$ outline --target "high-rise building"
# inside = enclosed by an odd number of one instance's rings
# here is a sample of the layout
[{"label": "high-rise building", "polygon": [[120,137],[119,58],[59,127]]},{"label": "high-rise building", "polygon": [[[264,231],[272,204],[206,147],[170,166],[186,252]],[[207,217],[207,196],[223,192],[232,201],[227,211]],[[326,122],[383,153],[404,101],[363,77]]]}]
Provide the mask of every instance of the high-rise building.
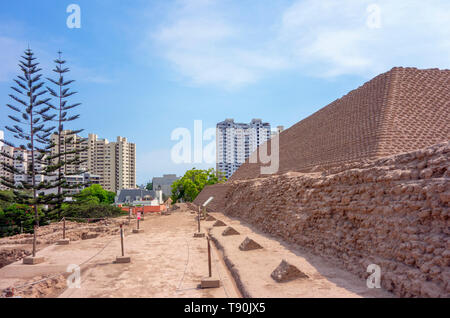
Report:
[{"label": "high-rise building", "polygon": [[[12,180],[14,175],[10,172],[9,172],[4,168],[4,164],[11,166],[14,164],[14,160],[10,158],[12,158],[14,154],[14,148],[11,147],[6,145],[3,145],[0,147],[0,151],[6,155],[6,156],[0,154],[0,178],[4,178],[8,180]],[[8,188],[2,184],[0,182],[0,190],[7,190]]]},{"label": "high-rise building", "polygon": [[89,134],[88,141],[88,166],[89,172],[100,176],[100,183],[106,190],[115,192],[124,189],[136,188],[136,144],[128,142],[127,138],[121,137],[117,137],[116,142],[110,142],[106,139],[99,139],[97,135],[93,134]]},{"label": "high-rise building", "polygon": [[[95,183],[99,183],[105,190],[116,192],[122,189],[136,188],[136,147],[134,143],[129,143],[125,137],[117,137],[117,142],[110,142],[106,139],[99,139],[97,135],[90,133],[87,139],[74,134],[69,130],[65,130],[59,139],[57,133],[51,136],[52,141],[55,145],[52,150],[52,155],[56,155],[60,146],[62,153],[68,153],[60,158],[65,162],[69,162],[78,156],[81,163],[77,164],[69,164],[63,167],[62,173],[68,178],[73,176],[70,180],[81,180],[87,171],[96,178]],[[26,173],[28,166],[28,160],[31,160],[31,155],[29,151],[24,151],[18,148],[12,148],[6,145],[2,147],[2,150],[18,160],[10,160],[4,156],[0,156],[0,162],[4,162],[8,161],[9,165],[14,165],[15,168]],[[29,176],[17,174],[13,176],[0,166],[1,175],[14,180],[15,183],[27,180],[29,181]],[[37,182],[44,182],[44,176],[40,175],[35,176]],[[43,167],[43,163],[38,161],[36,168],[39,172]],[[58,158],[54,158],[53,162],[57,164]],[[69,153],[78,149],[79,153]],[[36,160],[39,154],[35,154]],[[0,189],[6,189],[2,185]]]},{"label": "high-rise building", "polygon": [[226,120],[217,124],[216,143],[216,170],[222,172],[226,176],[227,180],[253,152],[261,145],[271,138],[271,128],[269,123],[263,123],[261,119],[253,119],[249,124],[245,123],[235,123],[233,119],[226,119]]},{"label": "high-rise building", "polygon": [[[60,146],[61,150],[61,153],[68,153],[62,157],[61,155],[61,160],[65,162],[69,162],[75,159],[77,155],[82,163],[80,164],[68,164],[62,167],[63,170],[62,173],[67,175],[76,174],[80,172],[88,170],[88,151],[83,151],[76,153],[69,153],[75,151],[79,151],[88,148],[88,142],[86,139],[74,134],[69,130],[64,130],[59,139],[57,134],[52,134],[51,139],[52,143],[56,145],[51,150],[52,155],[56,155]],[[54,159],[55,165],[58,161],[58,157]]]}]

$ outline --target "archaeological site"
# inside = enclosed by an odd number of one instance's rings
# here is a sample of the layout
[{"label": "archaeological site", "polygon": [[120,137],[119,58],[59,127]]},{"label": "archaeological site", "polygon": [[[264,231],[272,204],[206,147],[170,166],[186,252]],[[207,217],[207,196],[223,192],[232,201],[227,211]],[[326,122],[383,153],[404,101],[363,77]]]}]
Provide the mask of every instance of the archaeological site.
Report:
[{"label": "archaeological site", "polygon": [[363,281],[369,276],[368,265],[375,264],[381,269],[381,287],[398,297],[450,297],[450,222],[449,217],[450,181],[450,70],[403,68],[395,68],[378,76],[279,134],[279,170],[273,174],[261,174],[262,162],[250,163],[248,159],[227,182],[205,187],[193,203],[199,206],[213,195],[214,199],[207,207],[207,211],[224,213],[228,217],[238,219],[250,224],[260,231],[304,250],[328,259],[338,267],[357,275]]}]

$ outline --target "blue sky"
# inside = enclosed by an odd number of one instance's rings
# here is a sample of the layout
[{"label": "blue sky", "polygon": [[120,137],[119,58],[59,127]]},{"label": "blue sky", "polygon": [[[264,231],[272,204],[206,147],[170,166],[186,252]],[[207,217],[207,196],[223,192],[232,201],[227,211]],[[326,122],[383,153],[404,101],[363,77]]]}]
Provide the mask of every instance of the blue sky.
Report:
[{"label": "blue sky", "polygon": [[[227,118],[247,122],[254,118],[261,118],[274,126],[281,125],[289,127],[377,75],[395,66],[411,66],[421,68],[450,68],[450,0],[419,1],[415,0],[342,0],[213,1],[209,0],[175,1],[43,0],[1,1],[0,8],[0,110],[0,126],[7,124],[6,116],[12,79],[18,74],[17,59],[28,45],[34,50],[42,65],[44,75],[51,75],[52,63],[58,50],[62,51],[72,70],[69,76],[77,81],[72,87],[80,93],[71,100],[84,103],[79,109],[82,118],[75,122],[75,128],[81,127],[111,141],[120,135],[137,144],[137,178],[139,184],[164,173],[182,174],[187,168],[209,166],[205,164],[174,164],[170,158],[170,150],[176,142],[171,140],[171,132],[180,126],[193,131],[194,120],[202,120],[204,130]],[[73,3],[81,7],[81,29],[68,29],[66,7]]]}]

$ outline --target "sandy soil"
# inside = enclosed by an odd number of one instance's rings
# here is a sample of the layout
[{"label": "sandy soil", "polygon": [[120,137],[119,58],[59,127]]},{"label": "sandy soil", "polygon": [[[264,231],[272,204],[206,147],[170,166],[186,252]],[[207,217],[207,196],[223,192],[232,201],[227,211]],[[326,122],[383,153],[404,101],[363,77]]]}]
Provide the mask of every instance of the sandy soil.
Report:
[{"label": "sandy soil", "polygon": [[[103,297],[161,297],[165,298],[192,297],[239,297],[243,294],[255,297],[393,297],[390,293],[383,290],[368,289],[365,282],[352,274],[337,268],[322,258],[300,251],[258,231],[236,219],[231,219],[220,213],[210,213],[239,231],[240,235],[226,237],[221,235],[225,227],[212,227],[213,222],[202,221],[202,232],[209,231],[222,249],[218,249],[212,244],[212,267],[213,277],[221,280],[221,287],[217,289],[198,289],[198,283],[208,274],[207,257],[207,242],[205,238],[194,238],[193,233],[197,231],[196,215],[191,213],[187,205],[182,206],[169,215],[154,215],[145,217],[145,221],[140,223],[143,233],[134,234],[130,232],[136,225],[134,219],[129,226],[125,226],[125,254],[131,257],[131,264],[114,264],[116,257],[121,254],[120,237],[117,231],[118,227],[116,223],[110,224],[106,233],[111,234],[91,239],[74,241],[66,246],[51,245],[39,251],[38,256],[46,257],[44,263],[32,266],[22,265],[21,260],[0,269],[0,291],[10,287],[16,287],[15,296],[24,297],[62,297],[66,298]],[[283,283],[276,283],[269,275],[279,264],[283,258],[309,276],[309,278]],[[71,264],[81,265],[81,288],[68,288],[66,281],[68,275],[67,268]],[[244,252],[239,250],[237,246],[248,236],[261,244],[264,249]],[[226,264],[234,264],[232,271],[238,272],[239,280],[234,279]]]},{"label": "sandy soil", "polygon": [[[221,220],[238,231],[241,235],[221,236],[226,227],[213,227],[214,221],[206,222],[205,226],[211,234],[223,248],[223,253],[234,266],[239,275],[244,289],[252,297],[294,297],[298,298],[305,297],[394,297],[392,294],[382,289],[368,289],[365,281],[346,271],[342,270],[320,257],[301,251],[259,231],[239,220],[230,218],[220,213],[209,213],[217,219]],[[287,261],[309,276],[309,279],[298,279],[290,282],[278,283],[273,280],[270,275],[283,259]],[[248,251],[242,251],[238,248],[240,244],[247,236],[262,245],[263,249]]]},{"label": "sandy soil", "polygon": [[[218,252],[213,248],[213,269],[221,281],[221,289],[198,289],[197,286],[208,273],[207,258],[207,246],[205,238],[193,238],[193,234],[196,229],[195,217],[184,207],[169,215],[164,216],[158,215],[146,216],[144,221],[139,224],[144,233],[134,234],[130,232],[135,223],[125,230],[125,254],[131,257],[131,264],[114,264],[115,259],[121,252],[119,235],[72,242],[67,246],[50,246],[40,251],[37,255],[46,257],[45,263],[28,267],[17,262],[0,269],[0,289],[30,283],[49,276],[56,277],[30,287],[17,289],[15,295],[26,297],[187,297],[239,297],[240,295],[224,264],[220,261]],[[66,288],[65,277],[58,274],[65,273],[69,264],[81,264],[81,288]]]}]

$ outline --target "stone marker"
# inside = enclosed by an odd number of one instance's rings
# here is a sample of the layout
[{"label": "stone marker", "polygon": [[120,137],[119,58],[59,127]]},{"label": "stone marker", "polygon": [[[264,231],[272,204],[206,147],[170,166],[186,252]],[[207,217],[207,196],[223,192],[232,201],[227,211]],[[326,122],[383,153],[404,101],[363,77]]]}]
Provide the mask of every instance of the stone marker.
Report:
[{"label": "stone marker", "polygon": [[92,232],[88,233],[84,232],[83,234],[82,232],[81,238],[82,240],[93,239],[98,237],[100,235],[97,233],[90,233]]},{"label": "stone marker", "polygon": [[230,227],[228,227],[223,231],[222,236],[239,235],[240,233],[233,228],[229,226]]},{"label": "stone marker", "polygon": [[262,249],[263,247],[253,240],[247,237],[246,238],[240,245],[239,248],[242,251],[246,251],[258,249]]},{"label": "stone marker", "polygon": [[226,226],[226,225],[223,221],[219,220],[218,220],[212,225],[215,227],[219,227]]},{"label": "stone marker", "polygon": [[219,288],[220,286],[220,280],[210,277],[206,277],[201,280],[200,288],[204,289],[205,288]]},{"label": "stone marker", "polygon": [[297,268],[286,261],[282,259],[282,261],[278,267],[271,273],[271,277],[276,281],[281,283],[282,282],[286,282],[291,281],[297,279],[309,278],[309,277]]},{"label": "stone marker", "polygon": [[44,257],[34,257],[31,256],[23,258],[23,264],[28,265],[34,265],[42,263],[45,261]]},{"label": "stone marker", "polygon": [[116,259],[116,263],[129,263],[131,262],[131,258],[128,256],[117,256]]},{"label": "stone marker", "polygon": [[60,239],[62,240],[58,240],[56,244],[59,245],[69,245],[70,243],[70,239]]},{"label": "stone marker", "polygon": [[214,216],[208,215],[206,219],[206,221],[214,221],[217,219],[213,217]]}]

